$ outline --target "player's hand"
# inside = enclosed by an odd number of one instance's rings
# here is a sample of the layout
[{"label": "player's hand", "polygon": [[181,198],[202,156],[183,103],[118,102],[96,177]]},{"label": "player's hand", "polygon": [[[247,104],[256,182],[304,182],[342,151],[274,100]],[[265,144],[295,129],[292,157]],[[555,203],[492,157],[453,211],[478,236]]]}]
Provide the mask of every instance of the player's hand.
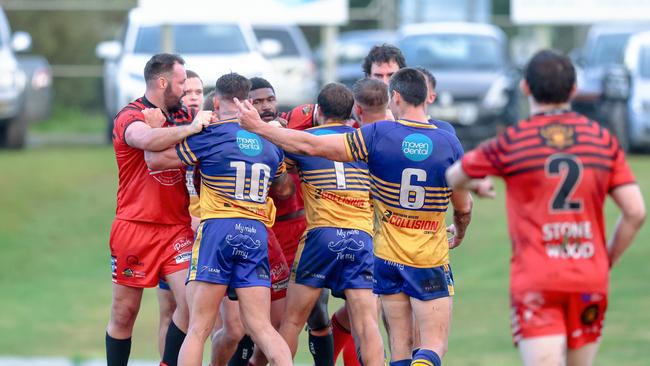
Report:
[{"label": "player's hand", "polygon": [[492,179],[486,176],[486,178],[479,180],[472,184],[471,191],[480,197],[485,198],[494,198],[496,195],[496,193]]},{"label": "player's hand", "polygon": [[166,120],[164,115],[160,108],[146,108],[142,110],[144,117],[144,122],[152,128],[157,128],[162,127]]},{"label": "player's hand", "polygon": [[214,112],[210,111],[199,111],[193,121],[189,126],[190,131],[193,135],[202,131],[204,127],[208,126],[214,117]]},{"label": "player's hand", "polygon": [[462,243],[462,238],[457,237],[457,230],[454,224],[450,224],[446,229],[447,233],[448,243],[449,249],[453,249],[457,247]]},{"label": "player's hand", "polygon": [[281,128],[283,128],[282,123],[277,120],[273,120],[269,122],[268,123],[268,124],[274,127]]},{"label": "player's hand", "polygon": [[245,129],[249,131],[253,130],[260,124],[264,124],[260,117],[258,112],[248,100],[244,100],[242,103],[238,98],[233,98],[233,101],[237,106],[239,110],[239,114],[240,126]]}]

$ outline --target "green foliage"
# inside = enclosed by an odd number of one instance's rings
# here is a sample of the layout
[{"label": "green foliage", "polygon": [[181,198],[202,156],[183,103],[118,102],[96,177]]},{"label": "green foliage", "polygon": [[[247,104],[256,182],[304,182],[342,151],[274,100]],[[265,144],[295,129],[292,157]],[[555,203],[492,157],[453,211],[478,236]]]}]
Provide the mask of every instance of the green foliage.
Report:
[{"label": "green foliage", "polygon": [[[108,237],[114,213],[117,173],[112,149],[108,147],[62,149],[42,149],[0,153],[0,170],[4,171],[6,179],[0,179],[0,240],[2,251],[0,258],[0,286],[2,293],[0,304],[1,353],[17,355],[53,355],[80,358],[103,357],[103,336],[109,313],[111,289]],[[451,365],[517,365],[521,363],[510,341],[508,295],[509,242],[507,236],[502,185],[497,200],[476,200],[474,217],[465,243],[451,254],[457,290],[449,352],[444,361]],[[619,364],[629,366],[644,366],[650,356],[647,346],[650,342],[650,313],[643,309],[650,309],[650,268],[646,262],[650,255],[650,231],[644,227],[635,243],[612,272],[610,304],[602,347],[596,365]],[[146,292],[135,330],[132,358],[156,359],[157,308],[153,291]],[[645,193],[650,192],[650,158],[635,157],[630,160]],[[297,362],[310,364],[311,360],[303,337]],[[610,229],[618,213],[608,204],[607,220]],[[329,308],[335,309],[340,302],[333,300]]]}]

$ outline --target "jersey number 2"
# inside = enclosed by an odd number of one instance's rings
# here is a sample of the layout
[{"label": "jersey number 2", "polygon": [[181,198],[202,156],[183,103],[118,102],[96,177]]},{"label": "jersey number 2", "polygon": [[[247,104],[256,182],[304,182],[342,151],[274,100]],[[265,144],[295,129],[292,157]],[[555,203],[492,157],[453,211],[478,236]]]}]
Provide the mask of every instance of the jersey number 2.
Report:
[{"label": "jersey number 2", "polygon": [[563,154],[553,154],[547,160],[545,166],[545,171],[548,176],[561,176],[561,181],[559,186],[555,192],[550,203],[550,207],[552,211],[578,211],[582,209],[582,202],[579,200],[571,200],[571,197],[581,180],[583,167],[579,159],[573,155]]}]

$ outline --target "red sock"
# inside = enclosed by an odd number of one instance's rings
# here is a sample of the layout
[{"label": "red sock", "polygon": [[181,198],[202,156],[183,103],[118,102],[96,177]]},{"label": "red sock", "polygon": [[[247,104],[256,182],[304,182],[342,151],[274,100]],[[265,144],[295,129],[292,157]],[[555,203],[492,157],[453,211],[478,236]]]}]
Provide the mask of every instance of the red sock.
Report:
[{"label": "red sock", "polygon": [[334,361],[336,362],[339,354],[349,341],[353,343],[352,337],[349,331],[344,328],[340,323],[336,317],[336,314],[333,314],[331,319],[333,339],[334,343]]},{"label": "red sock", "polygon": [[356,349],[355,341],[351,338],[345,345],[343,351],[343,360],[345,366],[361,366],[359,360]]}]

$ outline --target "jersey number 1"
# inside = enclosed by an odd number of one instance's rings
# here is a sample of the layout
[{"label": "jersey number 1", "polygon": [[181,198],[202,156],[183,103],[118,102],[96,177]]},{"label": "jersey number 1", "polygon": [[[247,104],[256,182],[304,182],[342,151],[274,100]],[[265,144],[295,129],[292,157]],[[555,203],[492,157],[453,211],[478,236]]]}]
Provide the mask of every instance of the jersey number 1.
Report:
[{"label": "jersey number 1", "polygon": [[573,155],[563,154],[553,154],[547,160],[545,166],[545,171],[548,176],[561,176],[561,181],[552,198],[550,205],[551,211],[578,211],[582,209],[582,202],[579,200],[571,200],[571,197],[581,180],[583,167],[579,159]]}]

